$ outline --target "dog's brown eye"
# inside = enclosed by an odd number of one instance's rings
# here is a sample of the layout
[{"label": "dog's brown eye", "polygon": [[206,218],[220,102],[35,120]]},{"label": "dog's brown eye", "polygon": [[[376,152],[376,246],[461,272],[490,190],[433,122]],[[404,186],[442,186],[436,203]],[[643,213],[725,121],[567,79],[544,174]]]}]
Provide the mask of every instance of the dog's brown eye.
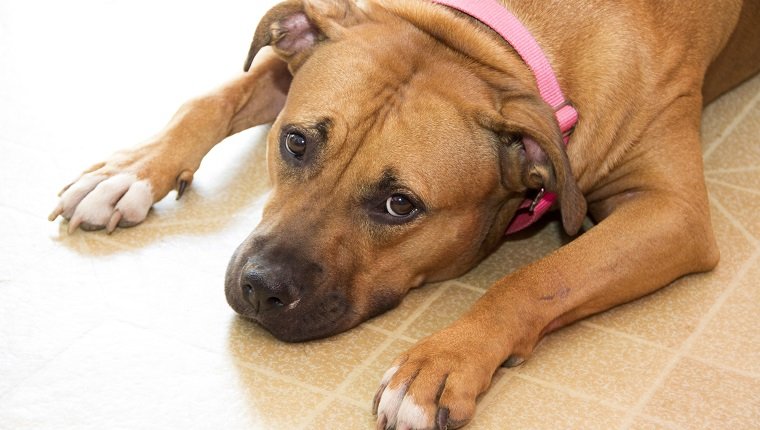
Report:
[{"label": "dog's brown eye", "polygon": [[394,194],[386,200],[386,209],[389,214],[395,217],[405,217],[411,215],[416,209],[413,203],[406,197],[400,194]]},{"label": "dog's brown eye", "polygon": [[306,149],[306,140],[304,136],[298,133],[291,132],[286,135],[285,140],[285,146],[288,152],[292,154],[297,157],[301,156],[305,153]]}]

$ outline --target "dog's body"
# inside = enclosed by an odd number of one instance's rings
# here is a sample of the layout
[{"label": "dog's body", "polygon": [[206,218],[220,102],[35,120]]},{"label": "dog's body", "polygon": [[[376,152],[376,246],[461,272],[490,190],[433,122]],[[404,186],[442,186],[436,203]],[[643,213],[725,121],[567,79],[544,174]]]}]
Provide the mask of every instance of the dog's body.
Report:
[{"label": "dog's body", "polygon": [[274,121],[268,144],[268,165],[274,188],[261,224],[237,250],[227,271],[226,294],[231,306],[285,340],[301,340],[338,333],[396,305],[407,291],[428,281],[452,278],[470,269],[498,245],[509,222],[530,189],[544,188],[557,194],[565,230],[574,235],[588,212],[597,225],[554,253],[497,281],[462,319],[426,339],[399,358],[384,377],[375,404],[380,428],[454,428],[467,422],[474,412],[476,397],[486,389],[496,368],[522,362],[544,334],[584,317],[647,294],[688,273],[710,270],[718,261],[703,178],[699,130],[702,106],[760,70],[760,4],[746,0],[707,1],[686,11],[676,1],[503,1],[540,43],[557,74],[563,90],[577,108],[581,118],[565,152],[552,110],[538,97],[534,77],[506,42],[479,22],[443,6],[425,2],[380,0],[358,6],[345,0],[305,1],[284,2],[267,13],[254,36],[252,56],[262,49],[250,71],[214,93],[187,103],[162,133],[147,144],[96,165],[64,191],[53,218],[62,213],[70,222],[70,230],[134,225],[144,219],[152,204],[176,188],[181,195],[207,151],[226,136],[250,127]]}]

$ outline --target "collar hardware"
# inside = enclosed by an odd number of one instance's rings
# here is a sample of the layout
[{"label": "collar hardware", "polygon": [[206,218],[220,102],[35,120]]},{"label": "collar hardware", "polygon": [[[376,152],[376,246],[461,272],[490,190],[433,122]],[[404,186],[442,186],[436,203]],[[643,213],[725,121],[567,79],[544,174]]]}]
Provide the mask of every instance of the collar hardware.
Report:
[{"label": "collar hardware", "polygon": [[536,207],[543,198],[545,193],[545,188],[542,187],[538,192],[532,201],[528,209],[528,213],[533,214],[534,212]]}]

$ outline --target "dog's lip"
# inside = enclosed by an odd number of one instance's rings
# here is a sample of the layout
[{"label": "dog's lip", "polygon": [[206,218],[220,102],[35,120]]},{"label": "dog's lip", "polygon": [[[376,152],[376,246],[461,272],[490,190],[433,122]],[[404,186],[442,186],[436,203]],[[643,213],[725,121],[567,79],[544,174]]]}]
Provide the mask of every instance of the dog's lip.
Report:
[{"label": "dog's lip", "polygon": [[320,339],[338,334],[356,325],[361,319],[356,319],[349,305],[345,306],[341,311],[335,314],[327,314],[322,312],[316,307],[307,306],[309,301],[303,301],[299,298],[293,303],[275,312],[262,311],[255,315],[247,314],[240,315],[257,323],[278,339],[287,342],[299,342]]},{"label": "dog's lip", "polygon": [[266,311],[262,311],[257,307],[246,307],[241,313],[239,310],[235,309],[238,314],[242,317],[256,322],[269,329],[266,323],[269,320],[270,312],[272,312],[271,316],[274,316],[274,319],[285,318],[292,316],[294,312],[297,312],[296,308],[301,300],[300,298],[285,307],[285,309]]}]

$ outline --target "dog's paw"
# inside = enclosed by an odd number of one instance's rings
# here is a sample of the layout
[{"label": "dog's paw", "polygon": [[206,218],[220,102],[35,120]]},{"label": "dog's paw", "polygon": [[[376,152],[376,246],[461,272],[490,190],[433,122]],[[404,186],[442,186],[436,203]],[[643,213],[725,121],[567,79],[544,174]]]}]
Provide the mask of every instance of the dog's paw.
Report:
[{"label": "dog's paw", "polygon": [[381,385],[375,396],[373,407],[373,411],[377,416],[377,429],[415,430],[450,429],[459,428],[471,420],[475,411],[477,396],[489,387],[494,370],[488,365],[479,361],[478,351],[459,349],[457,345],[447,343],[445,338],[435,335],[419,343],[408,352],[400,357],[382,378]]},{"label": "dog's paw", "polygon": [[130,227],[138,224],[145,220],[152,205],[163,197],[176,185],[179,197],[192,180],[192,171],[177,172],[176,168],[169,168],[163,162],[161,153],[153,147],[147,146],[131,151],[125,151],[116,155],[107,162],[97,164],[85,172],[77,179],[62,190],[59,194],[60,199],[56,207],[49,217],[52,222],[60,215],[69,221],[69,234],[81,227],[84,230],[97,230],[105,228],[110,233],[117,227]]}]

